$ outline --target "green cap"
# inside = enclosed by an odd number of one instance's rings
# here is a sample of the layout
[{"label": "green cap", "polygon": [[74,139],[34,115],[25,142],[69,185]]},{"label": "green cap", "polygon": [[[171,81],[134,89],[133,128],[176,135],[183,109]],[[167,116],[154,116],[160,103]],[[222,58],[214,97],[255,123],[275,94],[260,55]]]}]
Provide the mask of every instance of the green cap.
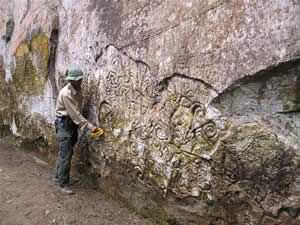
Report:
[{"label": "green cap", "polygon": [[83,72],[79,69],[71,69],[70,71],[69,69],[68,76],[64,79],[69,80],[74,80],[76,81],[82,79],[87,78],[87,76],[83,74]]}]

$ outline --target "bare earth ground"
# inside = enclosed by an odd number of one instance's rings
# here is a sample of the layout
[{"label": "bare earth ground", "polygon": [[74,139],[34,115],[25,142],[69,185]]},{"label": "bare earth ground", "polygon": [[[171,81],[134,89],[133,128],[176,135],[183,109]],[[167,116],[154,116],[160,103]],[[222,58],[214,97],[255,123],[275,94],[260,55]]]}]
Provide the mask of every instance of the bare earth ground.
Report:
[{"label": "bare earth ground", "polygon": [[102,193],[89,189],[78,182],[73,184],[71,188],[75,191],[75,195],[68,196],[60,192],[58,188],[52,181],[52,169],[45,165],[39,163],[27,154],[22,152],[16,151],[14,147],[0,140],[0,225],[135,225],[154,225],[150,221],[142,218],[125,208],[118,202],[114,201]]}]

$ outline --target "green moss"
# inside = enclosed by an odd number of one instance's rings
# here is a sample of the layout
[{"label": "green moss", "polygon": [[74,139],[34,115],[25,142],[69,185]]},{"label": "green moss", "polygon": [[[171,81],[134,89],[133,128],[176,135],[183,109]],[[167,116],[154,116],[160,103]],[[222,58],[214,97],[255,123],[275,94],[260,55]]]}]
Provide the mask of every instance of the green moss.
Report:
[{"label": "green moss", "polygon": [[10,81],[6,82],[6,73],[3,62],[3,57],[0,57],[0,124],[3,128],[0,135],[4,136],[7,134],[7,130],[6,126],[10,126],[13,120],[18,132],[24,140],[19,140],[21,146],[24,141],[24,146],[33,145],[38,149],[45,151],[49,144],[49,140],[53,141],[55,135],[54,130],[45,120],[41,114],[31,114],[25,103],[32,97],[36,97],[43,96],[48,77],[47,76],[49,52],[49,42],[47,36],[44,34],[40,34],[32,39],[29,45],[24,42],[20,43],[15,52],[15,66],[11,63],[10,70],[12,78]]},{"label": "green moss", "polygon": [[207,193],[203,192],[202,192],[200,196],[200,200],[204,203],[207,204],[209,200]]},{"label": "green moss", "polygon": [[22,42],[17,48],[16,50],[15,57],[22,57],[29,53],[29,49],[28,45],[24,42]]},{"label": "green moss", "polygon": [[280,94],[281,99],[283,107],[283,111],[292,111],[297,109],[296,97],[297,89],[296,91],[295,86],[290,87],[282,88]]},{"label": "green moss", "polygon": [[285,129],[288,130],[295,135],[298,136],[298,133],[296,128],[294,127],[288,122],[289,123],[286,123]]},{"label": "green moss", "polygon": [[40,147],[48,147],[49,146],[48,143],[47,139],[42,138],[44,137],[39,137],[36,141],[35,139],[35,144]]},{"label": "green moss", "polygon": [[[85,181],[83,183],[87,184],[91,188],[98,190],[107,194],[113,199],[119,202],[125,206],[129,210],[138,214],[145,218],[149,219],[158,225],[180,225],[175,218],[169,218],[166,212],[161,208],[153,206],[149,203],[148,205],[141,208],[137,208],[131,201],[119,191],[123,189],[119,185],[116,180],[114,184],[111,180],[99,181],[99,175],[89,173],[88,176],[86,175],[87,171],[85,171],[85,175],[81,179]],[[150,199],[155,199],[155,197],[151,196]],[[156,201],[161,201],[161,199],[157,199]]]},{"label": "green moss", "polygon": [[22,126],[20,127],[22,134],[22,136],[33,139],[33,140],[37,140],[43,137],[47,136],[49,130],[50,130],[47,123],[42,115],[38,113],[33,113],[32,115],[28,116],[25,119],[23,116],[22,121]]},{"label": "green moss", "polygon": [[179,221],[175,220],[177,219],[171,218],[167,220],[168,225],[179,225],[181,224],[177,222]]},{"label": "green moss", "polygon": [[2,84],[5,82],[5,71],[3,67],[3,56],[0,56],[0,83],[1,87],[2,86],[4,85],[1,85]]},{"label": "green moss", "polygon": [[[9,113],[7,109],[9,109],[13,102],[10,96],[11,96],[10,87],[7,83],[5,79],[6,74],[4,68],[3,62],[3,58],[4,57],[0,56],[0,117],[8,115],[10,115],[6,113]],[[0,124],[3,120],[0,119]]]},{"label": "green moss", "polygon": [[8,125],[0,125],[0,138],[2,138],[10,135],[11,133]]},{"label": "green moss", "polygon": [[144,218],[148,218],[152,220],[156,223],[160,225],[171,225],[167,222],[168,220],[167,215],[161,210],[163,209],[153,208],[155,207],[146,206],[139,210],[139,212]]},{"label": "green moss", "polygon": [[42,34],[35,36],[31,41],[30,46],[32,53],[37,55],[40,60],[39,59],[40,64],[36,66],[40,67],[41,71],[44,71],[46,75],[47,73],[48,68],[49,52],[49,41],[48,37],[44,34]]},{"label": "green moss", "polygon": [[129,209],[130,211],[138,213],[140,215],[145,218],[149,219],[158,225],[180,225],[175,218],[168,218],[167,214],[161,208],[157,208],[149,206],[146,206],[140,209],[138,209],[127,199],[123,197],[119,194],[116,191],[114,194],[114,199],[123,203],[125,207]]},{"label": "green moss", "polygon": [[[11,69],[12,80],[7,83],[5,80],[5,72],[3,62],[3,57],[0,58],[0,74],[1,78],[0,89],[0,123],[10,123],[14,117],[17,128],[19,132],[23,128],[26,123],[27,118],[24,115],[28,115],[28,111],[23,103],[27,101],[29,97],[35,96],[39,96],[43,95],[47,79],[40,74],[33,63],[31,59],[32,54],[28,45],[24,41],[17,47],[15,55],[16,63],[16,67]],[[45,35],[42,35],[32,41],[32,48],[34,52],[42,52],[42,58],[46,65],[46,61],[48,57],[47,49],[48,43]],[[23,133],[27,136],[33,132],[34,133],[40,132],[41,129],[34,130],[34,129],[24,129]],[[35,140],[39,138],[40,134],[35,134]],[[32,132],[30,133],[26,132],[29,130]],[[22,108],[20,109],[21,104]]]},{"label": "green moss", "polygon": [[86,177],[86,182],[87,180],[86,184],[87,184],[89,188],[96,190],[99,189],[98,182],[98,176],[97,178],[96,174],[88,174],[90,175]]},{"label": "green moss", "polygon": [[129,200],[117,193],[115,193],[113,199],[118,201],[124,204],[124,206],[128,209],[133,212],[137,212],[136,208],[133,205]]},{"label": "green moss", "polygon": [[[16,68],[12,71],[12,75],[13,79],[11,83],[11,91],[13,94],[13,100],[18,103],[26,100],[26,97],[33,96],[38,96],[43,94],[47,80],[47,75],[49,55],[49,40],[45,34],[41,34],[33,38],[30,44],[30,48],[24,41],[18,47],[15,54],[16,60]],[[32,57],[36,57],[37,65],[33,64]]]}]

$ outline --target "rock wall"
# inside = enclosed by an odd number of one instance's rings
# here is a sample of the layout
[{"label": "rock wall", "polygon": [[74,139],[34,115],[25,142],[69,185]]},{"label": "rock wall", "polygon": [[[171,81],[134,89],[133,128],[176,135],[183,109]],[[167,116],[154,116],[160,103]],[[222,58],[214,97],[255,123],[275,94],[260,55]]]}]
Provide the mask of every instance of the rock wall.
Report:
[{"label": "rock wall", "polygon": [[153,218],[159,224],[300,224],[300,152],[299,148],[300,122],[300,84],[300,2],[295,0],[250,1],[201,0],[177,1],[111,0],[66,1],[30,0],[14,1],[0,0],[0,35],[1,39],[0,68],[1,93],[0,112],[1,137],[10,133],[16,136],[22,145],[36,149],[53,163],[57,153],[53,124],[55,103],[58,92],[65,83],[63,79],[69,67],[80,66],[89,77],[84,84],[84,115],[105,129],[105,136],[94,138],[82,131],[73,165],[80,173],[84,173],[90,183],[96,185],[145,216]]}]

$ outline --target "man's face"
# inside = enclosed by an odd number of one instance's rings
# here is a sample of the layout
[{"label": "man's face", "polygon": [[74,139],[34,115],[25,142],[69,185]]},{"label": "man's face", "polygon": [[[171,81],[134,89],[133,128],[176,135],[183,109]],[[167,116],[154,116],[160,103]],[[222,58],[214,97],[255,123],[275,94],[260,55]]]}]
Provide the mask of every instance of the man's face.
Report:
[{"label": "man's face", "polygon": [[77,90],[80,90],[81,89],[82,79],[81,79],[77,81],[71,81],[72,86]]}]

